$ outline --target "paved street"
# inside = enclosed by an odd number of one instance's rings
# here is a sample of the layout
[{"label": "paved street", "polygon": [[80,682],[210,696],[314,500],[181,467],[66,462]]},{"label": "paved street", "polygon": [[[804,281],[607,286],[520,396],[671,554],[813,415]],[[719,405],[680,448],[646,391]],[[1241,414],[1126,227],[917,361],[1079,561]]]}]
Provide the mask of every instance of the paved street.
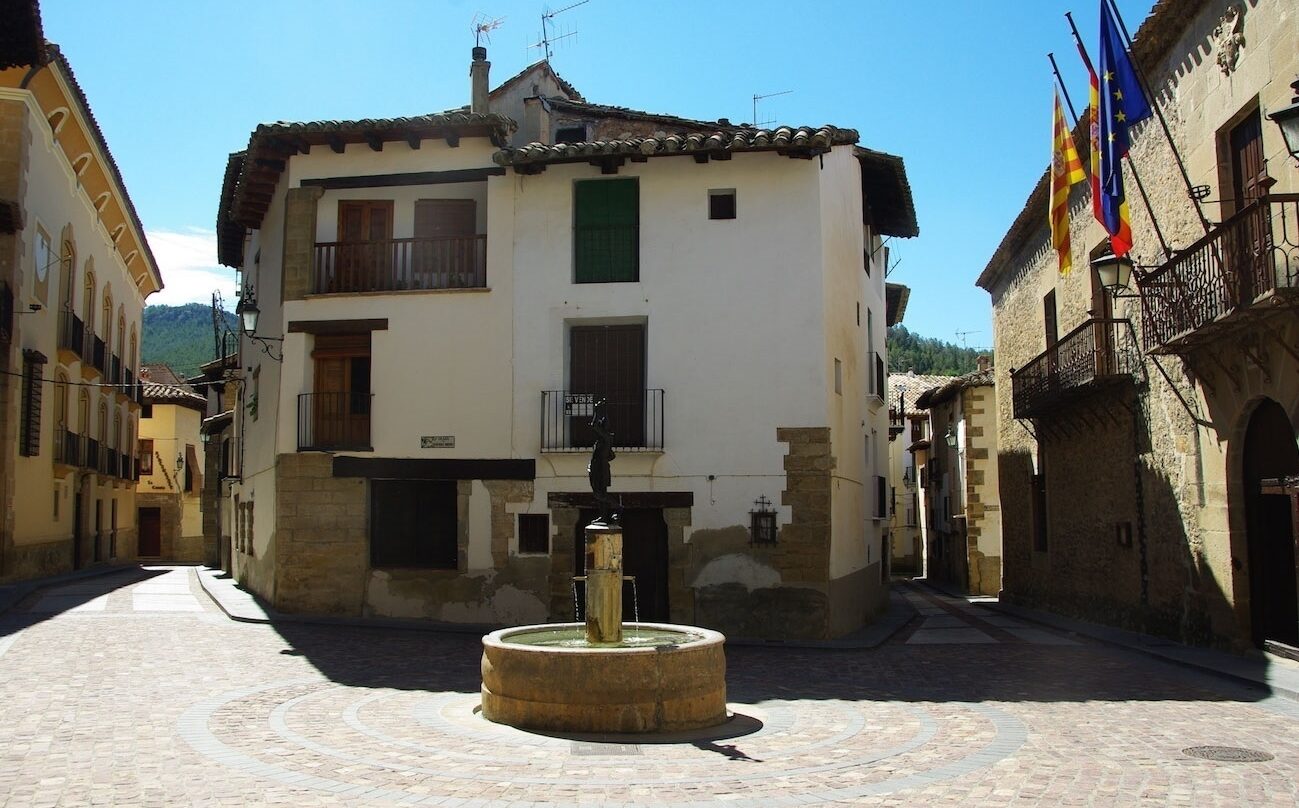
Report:
[{"label": "paved street", "polygon": [[[0,803],[6,806],[51,805],[634,805],[1106,805],[1153,804],[1289,806],[1299,803],[1299,703],[1010,617],[914,586],[903,592],[919,613],[881,648],[856,650],[729,647],[728,694],[736,717],[720,731],[668,739],[546,737],[489,724],[477,716],[478,642],[476,636],[298,624],[260,625],[232,622],[207,598],[190,568],[156,568],[115,573],[33,593],[0,619]],[[1272,756],[1262,762],[1214,762],[1184,752],[1202,746],[1245,748]]]}]

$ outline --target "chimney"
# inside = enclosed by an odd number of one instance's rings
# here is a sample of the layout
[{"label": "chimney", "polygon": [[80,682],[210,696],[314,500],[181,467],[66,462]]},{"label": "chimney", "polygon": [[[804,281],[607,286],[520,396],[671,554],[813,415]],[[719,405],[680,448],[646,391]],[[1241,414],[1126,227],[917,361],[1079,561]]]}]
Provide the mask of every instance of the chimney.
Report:
[{"label": "chimney", "polygon": [[979,355],[976,360],[977,366],[979,372],[984,372],[990,369],[991,365],[991,358],[987,355]]},{"label": "chimney", "polygon": [[487,59],[487,48],[479,46],[475,46],[472,51],[472,58],[470,71],[471,83],[471,113],[489,113],[489,75],[490,63]]}]

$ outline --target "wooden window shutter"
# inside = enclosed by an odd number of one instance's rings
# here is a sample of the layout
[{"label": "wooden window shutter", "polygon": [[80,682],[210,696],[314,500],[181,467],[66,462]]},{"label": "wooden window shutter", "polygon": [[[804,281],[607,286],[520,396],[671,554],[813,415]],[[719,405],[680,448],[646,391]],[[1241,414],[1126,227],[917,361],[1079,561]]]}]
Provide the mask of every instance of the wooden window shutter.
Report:
[{"label": "wooden window shutter", "polygon": [[38,456],[40,445],[43,369],[47,359],[41,352],[28,349],[23,352],[24,360],[22,398],[21,431],[19,449],[23,456]]},{"label": "wooden window shutter", "polygon": [[575,281],[579,283],[600,282],[632,282],[638,280],[638,250],[639,197],[637,181],[633,179],[580,181],[575,185],[574,218]]},{"label": "wooden window shutter", "polygon": [[196,449],[194,445],[187,444],[185,448],[186,465],[187,469],[186,478],[187,485],[186,490],[190,492],[201,491],[202,487],[202,476],[201,467],[197,458]]}]

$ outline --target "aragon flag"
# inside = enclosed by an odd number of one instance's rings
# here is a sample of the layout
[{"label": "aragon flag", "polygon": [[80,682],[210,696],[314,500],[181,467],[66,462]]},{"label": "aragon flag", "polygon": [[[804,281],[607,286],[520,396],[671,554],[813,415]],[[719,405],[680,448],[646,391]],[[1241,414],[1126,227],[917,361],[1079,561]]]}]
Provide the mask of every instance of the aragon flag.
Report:
[{"label": "aragon flag", "polygon": [[1049,218],[1053,246],[1057,254],[1060,274],[1067,277],[1071,269],[1071,249],[1069,211],[1069,195],[1071,186],[1085,180],[1086,176],[1074,144],[1072,135],[1067,128],[1058,91],[1054,96],[1053,130],[1051,172],[1051,190]]},{"label": "aragon flag", "polygon": [[1101,222],[1110,235],[1113,253],[1117,256],[1125,255],[1132,246],[1130,220],[1125,195],[1121,162],[1129,149],[1129,128],[1152,115],[1152,110],[1143,93],[1129,54],[1125,47],[1107,0],[1101,0],[1099,59],[1100,81],[1098,106],[1100,198]]}]

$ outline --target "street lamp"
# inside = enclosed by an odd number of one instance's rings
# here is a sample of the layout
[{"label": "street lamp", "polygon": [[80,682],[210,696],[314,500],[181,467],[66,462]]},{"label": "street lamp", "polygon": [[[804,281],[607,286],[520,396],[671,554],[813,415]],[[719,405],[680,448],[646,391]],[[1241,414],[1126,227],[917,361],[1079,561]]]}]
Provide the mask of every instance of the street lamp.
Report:
[{"label": "street lamp", "polygon": [[245,291],[236,306],[236,314],[239,318],[244,335],[251,341],[258,343],[262,351],[274,361],[283,361],[282,346],[278,354],[272,351],[271,342],[284,342],[283,338],[277,338],[265,337],[256,335],[261,309],[257,306],[254,289],[250,286]]},{"label": "street lamp", "polygon": [[1299,160],[1299,78],[1290,85],[1294,96],[1290,105],[1269,114],[1268,118],[1276,123],[1281,132],[1287,150],[1291,156]]},{"label": "street lamp", "polygon": [[1096,270],[1101,286],[1113,297],[1122,297],[1121,293],[1129,288],[1133,267],[1133,263],[1129,258],[1116,256],[1112,253],[1107,253],[1091,262],[1091,266]]},{"label": "street lamp", "polygon": [[956,448],[958,440],[957,436],[953,428],[953,425],[949,422],[945,435],[944,434],[945,441],[950,448]]}]

